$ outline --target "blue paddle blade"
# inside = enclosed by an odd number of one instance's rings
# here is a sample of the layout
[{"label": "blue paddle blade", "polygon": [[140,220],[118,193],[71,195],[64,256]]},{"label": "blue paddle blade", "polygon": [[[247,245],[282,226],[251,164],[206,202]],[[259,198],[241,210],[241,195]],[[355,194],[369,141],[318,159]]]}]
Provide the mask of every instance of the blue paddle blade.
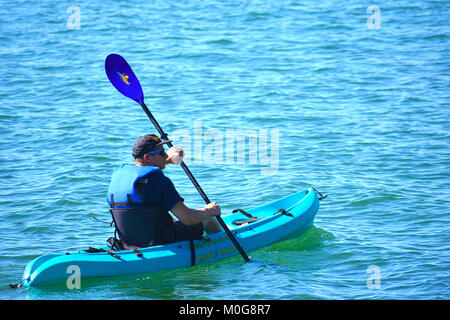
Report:
[{"label": "blue paddle blade", "polygon": [[109,80],[116,89],[121,93],[127,97],[138,102],[138,103],[142,105],[144,98],[143,92],[140,84],[138,79],[125,59],[121,56],[117,54],[111,54],[106,57],[105,63],[105,70]]}]

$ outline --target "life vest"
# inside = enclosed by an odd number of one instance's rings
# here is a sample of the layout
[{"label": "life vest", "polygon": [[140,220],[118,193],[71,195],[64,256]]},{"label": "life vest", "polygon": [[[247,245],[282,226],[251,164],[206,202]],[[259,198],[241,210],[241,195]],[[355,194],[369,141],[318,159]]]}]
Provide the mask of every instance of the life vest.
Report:
[{"label": "life vest", "polygon": [[143,178],[151,179],[151,174],[162,169],[151,166],[137,166],[133,164],[123,164],[113,172],[107,195],[107,200],[120,241],[129,246],[134,247],[145,247],[158,244],[159,239],[162,237],[162,233],[173,225],[172,219],[168,212],[160,206],[148,204],[144,202],[136,189],[136,183]]}]

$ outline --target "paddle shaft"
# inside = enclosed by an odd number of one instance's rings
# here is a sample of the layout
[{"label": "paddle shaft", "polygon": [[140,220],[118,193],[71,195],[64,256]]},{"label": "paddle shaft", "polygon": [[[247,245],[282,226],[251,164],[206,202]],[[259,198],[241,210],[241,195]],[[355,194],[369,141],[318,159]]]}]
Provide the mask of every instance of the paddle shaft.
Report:
[{"label": "paddle shaft", "polygon": [[[233,243],[236,248],[242,256],[246,262],[251,261],[232,233],[229,229],[226,224],[220,216],[216,216],[217,220],[229,237]],[[181,166],[202,197],[206,204],[208,204],[211,202],[185,163],[182,160]],[[141,102],[138,101],[145,112],[161,136],[162,140],[168,140],[167,132],[166,134],[156,120],[148,108],[143,101]],[[170,147],[173,146],[171,142],[166,144]]]}]

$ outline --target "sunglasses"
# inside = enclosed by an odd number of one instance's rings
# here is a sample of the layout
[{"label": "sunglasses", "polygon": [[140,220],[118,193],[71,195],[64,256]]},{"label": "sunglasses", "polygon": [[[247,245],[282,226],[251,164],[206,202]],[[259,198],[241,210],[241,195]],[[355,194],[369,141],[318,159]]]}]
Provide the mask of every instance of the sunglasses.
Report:
[{"label": "sunglasses", "polygon": [[149,152],[146,154],[155,154],[161,152],[163,156],[165,153],[166,155],[164,147],[163,149],[158,149],[154,151]]}]

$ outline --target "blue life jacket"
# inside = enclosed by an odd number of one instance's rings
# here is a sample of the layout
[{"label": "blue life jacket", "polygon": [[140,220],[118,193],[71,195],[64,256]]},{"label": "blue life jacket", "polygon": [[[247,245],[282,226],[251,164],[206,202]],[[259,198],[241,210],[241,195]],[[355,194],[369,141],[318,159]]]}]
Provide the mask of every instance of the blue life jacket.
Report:
[{"label": "blue life jacket", "polygon": [[110,184],[107,195],[107,201],[109,205],[116,208],[121,207],[143,206],[143,201],[136,189],[136,184],[139,180],[144,178],[157,171],[161,171],[161,168],[150,166],[137,166],[133,164],[123,164],[113,171]]},{"label": "blue life jacket", "polygon": [[159,244],[160,239],[163,237],[163,233],[173,226],[173,221],[167,210],[159,206],[146,204],[141,198],[136,188],[136,183],[143,178],[151,179],[151,174],[162,169],[151,166],[137,166],[133,164],[123,164],[113,172],[109,188],[107,194],[107,199],[116,229],[122,242],[129,246],[136,247],[145,247]]}]

